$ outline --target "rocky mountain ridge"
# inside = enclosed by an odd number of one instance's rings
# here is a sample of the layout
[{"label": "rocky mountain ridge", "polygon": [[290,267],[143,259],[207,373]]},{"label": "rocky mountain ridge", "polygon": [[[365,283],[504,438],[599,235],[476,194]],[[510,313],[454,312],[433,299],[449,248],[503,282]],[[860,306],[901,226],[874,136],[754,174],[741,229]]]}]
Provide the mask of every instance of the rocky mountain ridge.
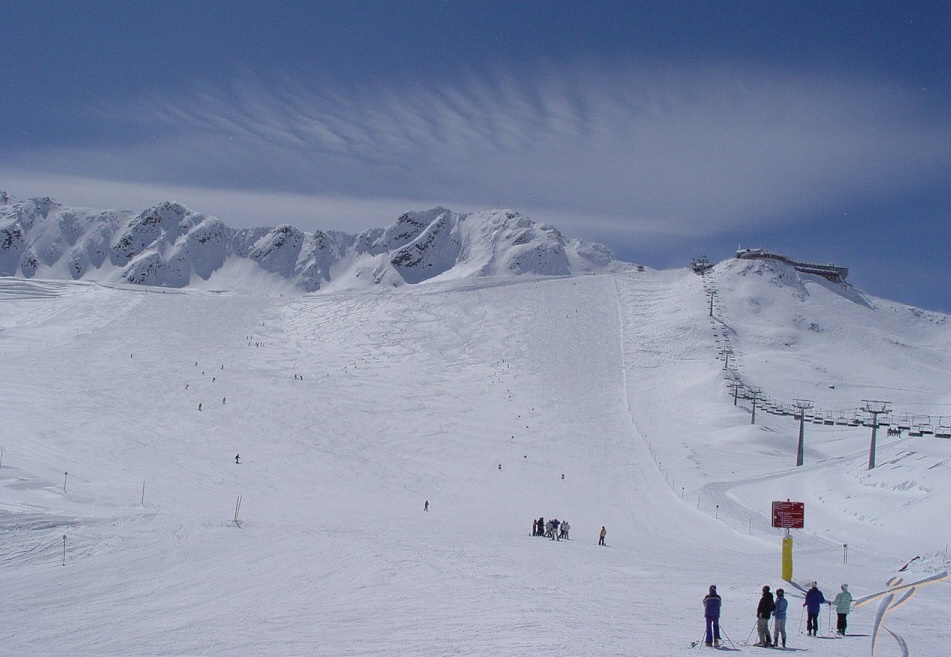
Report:
[{"label": "rocky mountain ridge", "polygon": [[537,223],[508,209],[462,214],[441,207],[419,212],[406,212],[386,228],[375,228],[353,235],[337,231],[307,232],[286,224],[270,228],[231,228],[219,218],[194,211],[174,202],[164,202],[138,213],[126,210],[101,210],[67,207],[47,197],[18,200],[0,191],[0,276],[84,280],[181,288],[210,281],[229,287],[222,272],[236,263],[274,275],[309,293],[332,285],[357,286],[417,284],[440,277],[451,278],[532,274],[558,276],[614,271],[632,266],[617,260],[606,247],[562,236],[553,226]]}]

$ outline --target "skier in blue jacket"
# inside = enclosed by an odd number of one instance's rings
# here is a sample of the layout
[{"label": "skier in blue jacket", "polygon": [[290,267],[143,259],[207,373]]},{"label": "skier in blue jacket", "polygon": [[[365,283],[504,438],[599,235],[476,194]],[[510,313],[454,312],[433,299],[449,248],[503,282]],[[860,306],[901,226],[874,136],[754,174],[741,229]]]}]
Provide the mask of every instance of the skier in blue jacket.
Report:
[{"label": "skier in blue jacket", "polygon": [[715,585],[711,585],[707,596],[703,598],[704,611],[706,622],[706,626],[705,645],[719,648],[720,637],[719,621],[721,606],[722,602]]},{"label": "skier in blue jacket", "polygon": [[819,627],[818,622],[818,617],[821,609],[821,605],[827,602],[822,593],[817,587],[817,582],[813,581],[811,587],[806,594],[803,606],[807,608],[807,631],[810,636],[817,636]]},{"label": "skier in blue jacket", "polygon": [[780,587],[776,592],[775,606],[773,612],[774,626],[773,639],[774,645],[780,645],[785,648],[786,646],[786,624],[788,601],[784,596],[784,590]]}]

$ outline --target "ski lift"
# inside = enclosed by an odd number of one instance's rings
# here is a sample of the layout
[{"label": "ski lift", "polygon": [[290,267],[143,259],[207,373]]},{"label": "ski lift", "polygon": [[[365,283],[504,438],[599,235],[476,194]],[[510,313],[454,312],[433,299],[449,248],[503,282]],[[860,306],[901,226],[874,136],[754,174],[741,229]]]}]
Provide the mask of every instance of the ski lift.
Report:
[{"label": "ski lift", "polygon": [[935,437],[940,438],[951,439],[951,424],[945,424],[945,418],[941,417],[943,418],[939,418],[939,422],[938,426],[935,430]]}]

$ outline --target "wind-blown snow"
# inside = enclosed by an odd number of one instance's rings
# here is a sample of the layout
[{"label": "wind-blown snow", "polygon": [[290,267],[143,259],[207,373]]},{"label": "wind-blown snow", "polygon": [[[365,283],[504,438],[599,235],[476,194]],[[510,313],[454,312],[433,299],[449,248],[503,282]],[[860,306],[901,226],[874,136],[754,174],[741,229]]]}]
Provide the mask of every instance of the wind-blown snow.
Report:
[{"label": "wind-blown snow", "polygon": [[[807,424],[805,466],[795,468],[798,422],[759,410],[752,425],[748,399],[734,405],[721,352],[728,343],[735,375],[779,405],[801,397],[829,410],[855,409],[863,399],[888,400],[896,412],[951,417],[951,328],[948,317],[874,299],[774,263],[730,260],[701,277],[685,270],[564,277],[492,275],[304,295],[269,286],[259,268],[240,274],[260,289],[227,292],[16,278],[0,278],[0,354],[4,405],[0,473],[0,533],[3,543],[0,655],[519,655],[548,651],[565,655],[683,655],[702,634],[701,598],[714,582],[724,599],[723,629],[743,652],[762,584],[790,590],[789,645],[827,655],[869,655],[875,606],[855,610],[843,641],[800,634],[801,586],[816,578],[828,598],[846,581],[857,598],[879,591],[909,558],[920,556],[903,575],[910,582],[948,569],[950,440],[878,435],[878,468],[867,470],[870,428]],[[926,588],[886,620],[916,655],[942,656],[948,643],[947,582]],[[780,580],[780,530],[769,527],[770,501],[789,498],[806,503],[806,529],[795,531],[794,582]],[[572,540],[559,542],[528,536],[538,515],[570,521]],[[879,655],[901,654],[886,634]],[[608,548],[596,545],[600,526],[606,526]]]}]

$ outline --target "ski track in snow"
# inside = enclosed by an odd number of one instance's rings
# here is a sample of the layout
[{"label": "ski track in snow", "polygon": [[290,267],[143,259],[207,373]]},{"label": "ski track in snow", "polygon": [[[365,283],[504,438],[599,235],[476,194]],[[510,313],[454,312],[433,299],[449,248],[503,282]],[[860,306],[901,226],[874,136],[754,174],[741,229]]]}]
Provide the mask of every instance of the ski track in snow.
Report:
[{"label": "ski track in snow", "polygon": [[[881,471],[864,472],[866,431],[811,432],[805,468],[791,468],[798,427],[791,419],[766,416],[755,426],[729,396],[709,326],[702,279],[682,271],[408,287],[386,292],[330,293],[288,297],[133,289],[0,279],[0,358],[3,364],[5,416],[0,473],[1,580],[6,601],[0,612],[0,655],[519,655],[541,648],[572,655],[682,655],[702,633],[701,599],[712,582],[724,597],[723,628],[742,651],[762,583],[790,589],[790,643],[820,654],[868,655],[868,637],[829,642],[807,639],[796,630],[797,589],[779,580],[780,531],[769,527],[769,500],[790,497],[807,503],[807,529],[796,533],[796,583],[818,578],[829,598],[845,580],[856,594],[879,590],[917,542],[931,568],[944,565],[946,537],[925,541],[920,509],[949,519],[933,488],[946,478],[948,442],[881,442]],[[888,619],[918,654],[941,654],[946,641],[942,595],[935,586]],[[572,541],[554,541],[528,536],[538,515],[569,520]],[[940,398],[940,385],[919,385],[911,374],[893,384]],[[867,636],[873,614],[856,610],[849,625]],[[883,507],[874,518],[855,510],[860,499]],[[600,525],[608,527],[607,548],[596,545]],[[842,353],[840,368],[859,366]],[[232,518],[240,494],[240,529]],[[841,542],[853,546],[843,564]]]}]

